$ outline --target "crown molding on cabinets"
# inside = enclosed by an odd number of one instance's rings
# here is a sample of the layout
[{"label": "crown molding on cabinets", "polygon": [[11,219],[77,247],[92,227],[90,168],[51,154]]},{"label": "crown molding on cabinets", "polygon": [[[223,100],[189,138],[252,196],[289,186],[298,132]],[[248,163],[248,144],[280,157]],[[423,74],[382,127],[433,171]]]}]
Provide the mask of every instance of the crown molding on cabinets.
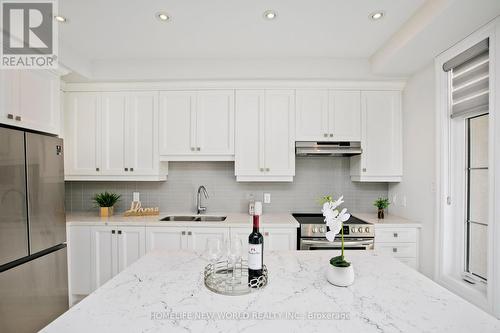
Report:
[{"label": "crown molding on cabinets", "polygon": [[64,90],[68,92],[86,91],[90,92],[109,91],[135,91],[168,90],[225,89],[261,89],[266,88],[281,89],[316,89],[321,88],[326,89],[349,90],[377,90],[400,91],[404,89],[406,82],[399,80],[375,81],[344,81],[322,80],[213,80],[209,81],[201,80],[175,80],[175,81],[141,82],[104,82],[82,83],[65,83]]}]

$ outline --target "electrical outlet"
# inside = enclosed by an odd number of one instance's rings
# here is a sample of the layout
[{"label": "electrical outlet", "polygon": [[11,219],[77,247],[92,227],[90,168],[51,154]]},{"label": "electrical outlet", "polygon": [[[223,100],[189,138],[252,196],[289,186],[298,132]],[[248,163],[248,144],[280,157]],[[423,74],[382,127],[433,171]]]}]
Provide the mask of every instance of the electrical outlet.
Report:
[{"label": "electrical outlet", "polygon": [[269,204],[271,203],[271,194],[269,193],[264,193],[264,203]]},{"label": "electrical outlet", "polygon": [[140,193],[138,192],[133,192],[133,201],[137,201],[136,202],[140,201]]}]

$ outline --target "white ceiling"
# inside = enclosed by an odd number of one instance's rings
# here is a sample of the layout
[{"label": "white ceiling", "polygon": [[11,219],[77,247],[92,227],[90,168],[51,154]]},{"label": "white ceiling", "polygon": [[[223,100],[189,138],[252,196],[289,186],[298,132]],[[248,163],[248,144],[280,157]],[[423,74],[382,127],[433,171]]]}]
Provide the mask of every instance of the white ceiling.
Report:
[{"label": "white ceiling", "polygon": [[[426,0],[141,0],[59,0],[60,14],[68,17],[68,22],[59,26],[61,44],[69,46],[75,52],[91,61],[97,60],[187,58],[279,58],[288,57],[355,58],[368,58],[401,27],[401,26]],[[155,18],[155,13],[161,9],[172,15],[171,22],[161,22]],[[381,9],[387,13],[384,19],[373,23],[368,14]],[[278,18],[273,21],[263,20],[263,11],[272,9],[278,12]]]}]

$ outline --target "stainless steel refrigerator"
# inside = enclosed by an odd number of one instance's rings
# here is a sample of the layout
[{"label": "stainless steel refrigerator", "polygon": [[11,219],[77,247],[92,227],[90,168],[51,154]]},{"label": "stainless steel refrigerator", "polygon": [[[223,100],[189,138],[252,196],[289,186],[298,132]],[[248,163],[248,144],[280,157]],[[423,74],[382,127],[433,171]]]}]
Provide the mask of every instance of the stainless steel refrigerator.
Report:
[{"label": "stainless steel refrigerator", "polygon": [[0,127],[0,332],[5,333],[36,332],[42,328],[68,309],[68,289],[64,192],[63,144],[61,139],[54,137],[4,127]]}]

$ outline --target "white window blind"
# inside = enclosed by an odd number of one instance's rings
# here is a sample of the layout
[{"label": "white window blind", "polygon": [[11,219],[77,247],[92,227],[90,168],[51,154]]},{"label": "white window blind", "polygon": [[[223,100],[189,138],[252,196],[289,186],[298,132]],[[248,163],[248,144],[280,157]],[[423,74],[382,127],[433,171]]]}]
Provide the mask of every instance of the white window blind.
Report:
[{"label": "white window blind", "polygon": [[451,112],[450,116],[453,118],[461,116],[470,117],[490,112],[489,111],[489,45],[488,38],[460,54],[444,64],[443,69],[450,72],[451,80]]}]

